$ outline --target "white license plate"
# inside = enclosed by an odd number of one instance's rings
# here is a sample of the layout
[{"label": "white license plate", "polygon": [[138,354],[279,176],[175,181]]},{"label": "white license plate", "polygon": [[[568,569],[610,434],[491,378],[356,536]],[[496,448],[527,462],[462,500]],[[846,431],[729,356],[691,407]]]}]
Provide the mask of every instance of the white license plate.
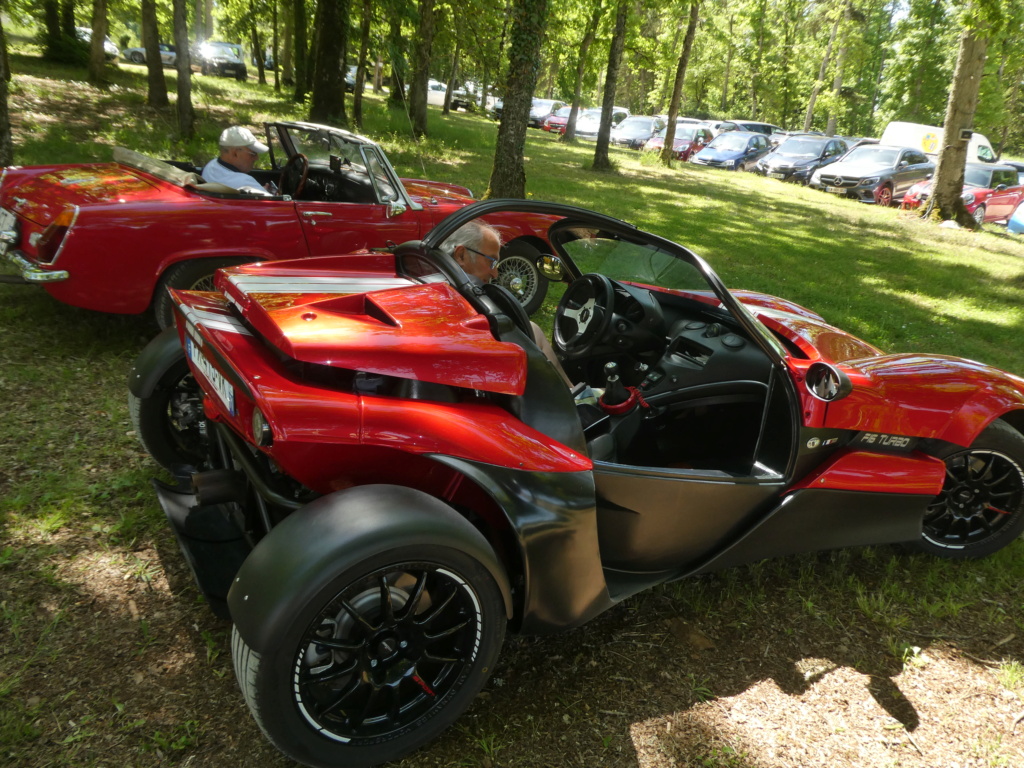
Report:
[{"label": "white license plate", "polygon": [[840,187],[826,186],[825,189],[828,192],[836,194],[844,194],[848,191],[844,188]]},{"label": "white license plate", "polygon": [[781,173],[774,172],[766,174],[771,178],[781,180],[785,179],[785,174]]},{"label": "white license plate", "polygon": [[213,388],[214,392],[231,415],[236,415],[235,394],[233,387],[221,373],[217,371],[199,349],[197,344],[190,336],[186,336],[186,349],[188,357],[207,380]]}]

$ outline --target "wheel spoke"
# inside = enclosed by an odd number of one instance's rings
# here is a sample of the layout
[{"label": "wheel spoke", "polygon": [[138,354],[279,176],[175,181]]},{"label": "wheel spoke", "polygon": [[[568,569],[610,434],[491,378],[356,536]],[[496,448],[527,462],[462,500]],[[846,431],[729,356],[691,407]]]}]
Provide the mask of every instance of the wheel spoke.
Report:
[{"label": "wheel spoke", "polygon": [[394,624],[394,610],[390,587],[387,580],[386,575],[382,574],[379,579],[379,585],[380,589],[382,618],[381,626],[387,626]]},{"label": "wheel spoke", "polygon": [[397,618],[399,622],[403,622],[415,615],[416,608],[419,604],[425,589],[427,574],[424,570],[417,575],[417,580],[409,596],[405,606]]},{"label": "wheel spoke", "polygon": [[456,624],[449,628],[436,633],[426,634],[424,636],[427,641],[435,641],[452,635],[469,625],[472,621],[468,619]]},{"label": "wheel spoke", "polygon": [[363,615],[346,600],[342,600],[341,604],[347,613],[369,632],[376,632],[379,628],[379,626],[375,626],[368,621]]},{"label": "wheel spoke", "polygon": [[358,658],[354,657],[347,660],[347,663],[339,665],[335,668],[318,674],[312,674],[308,672],[303,673],[300,679],[301,683],[318,684],[330,681],[352,673],[357,667],[359,663]]},{"label": "wheel spoke", "polygon": [[317,711],[317,715],[322,718],[330,714],[336,709],[361,687],[362,683],[362,678],[356,675],[344,689],[340,692],[325,706]]},{"label": "wheel spoke", "polygon": [[427,626],[438,617],[451,602],[457,593],[457,588],[453,587],[452,591],[439,603],[435,606],[426,614],[417,618],[415,623],[420,626]]}]

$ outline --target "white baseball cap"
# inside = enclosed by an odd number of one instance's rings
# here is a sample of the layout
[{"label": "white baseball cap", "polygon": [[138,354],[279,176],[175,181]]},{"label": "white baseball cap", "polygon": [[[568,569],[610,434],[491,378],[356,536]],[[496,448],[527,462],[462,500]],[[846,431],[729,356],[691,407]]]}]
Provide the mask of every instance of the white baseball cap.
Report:
[{"label": "white baseball cap", "polygon": [[221,135],[219,141],[219,146],[224,147],[244,147],[261,154],[268,152],[268,147],[264,144],[258,141],[253,133],[245,127],[237,126],[233,126],[224,130]]}]

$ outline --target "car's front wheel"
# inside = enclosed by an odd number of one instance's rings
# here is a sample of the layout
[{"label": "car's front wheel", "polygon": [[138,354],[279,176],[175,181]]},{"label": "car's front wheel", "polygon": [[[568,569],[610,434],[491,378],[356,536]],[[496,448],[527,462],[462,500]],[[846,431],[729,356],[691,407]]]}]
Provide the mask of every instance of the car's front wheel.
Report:
[{"label": "car's front wheel", "polygon": [[1024,530],[1024,436],[1005,422],[996,420],[980,434],[968,449],[950,449],[942,458],[946,465],[946,476],[942,490],[927,507],[923,522],[923,535],[913,548],[946,558],[955,559],[980,558],[991,554],[1013,542]]},{"label": "car's front wheel", "polygon": [[985,221],[986,207],[983,203],[976,208],[972,215],[979,229],[981,229]]},{"label": "car's front wheel", "polygon": [[399,759],[437,736],[463,713],[491,674],[502,644],[506,620],[501,594],[492,576],[479,561],[460,551],[442,546],[404,545],[347,568],[304,606],[298,606],[279,637],[273,638],[262,654],[250,648],[235,628],[231,647],[236,676],[252,713],[266,736],[285,754],[309,766],[371,766]]},{"label": "car's front wheel", "polygon": [[185,290],[210,291],[214,290],[213,276],[217,269],[224,267],[247,263],[243,260],[217,259],[194,259],[181,262],[168,268],[159,281],[152,302],[154,316],[159,327],[164,330],[173,323],[173,307],[172,300],[168,292],[169,288]]},{"label": "car's front wheel", "polygon": [[141,64],[145,62],[144,55],[139,51],[133,51],[130,56],[130,60],[134,63]]},{"label": "car's front wheel", "polygon": [[502,248],[501,257],[497,265],[498,275],[497,282],[509,290],[523,306],[528,315],[532,315],[542,304],[546,296],[549,283],[548,279],[542,275],[537,265],[540,254],[533,246],[521,241],[512,241]]},{"label": "car's front wheel", "polygon": [[893,199],[893,190],[891,186],[885,183],[876,193],[876,202],[879,206],[888,208],[892,205]]}]

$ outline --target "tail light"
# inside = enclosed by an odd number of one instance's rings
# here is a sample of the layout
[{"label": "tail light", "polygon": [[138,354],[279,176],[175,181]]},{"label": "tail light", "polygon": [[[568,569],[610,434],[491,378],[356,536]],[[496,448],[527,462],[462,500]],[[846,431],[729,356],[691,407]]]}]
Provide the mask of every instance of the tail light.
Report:
[{"label": "tail light", "polygon": [[53,263],[59,254],[67,233],[76,220],[79,210],[77,206],[73,206],[63,209],[54,221],[44,229],[36,244],[37,250],[37,258],[40,262]]}]

